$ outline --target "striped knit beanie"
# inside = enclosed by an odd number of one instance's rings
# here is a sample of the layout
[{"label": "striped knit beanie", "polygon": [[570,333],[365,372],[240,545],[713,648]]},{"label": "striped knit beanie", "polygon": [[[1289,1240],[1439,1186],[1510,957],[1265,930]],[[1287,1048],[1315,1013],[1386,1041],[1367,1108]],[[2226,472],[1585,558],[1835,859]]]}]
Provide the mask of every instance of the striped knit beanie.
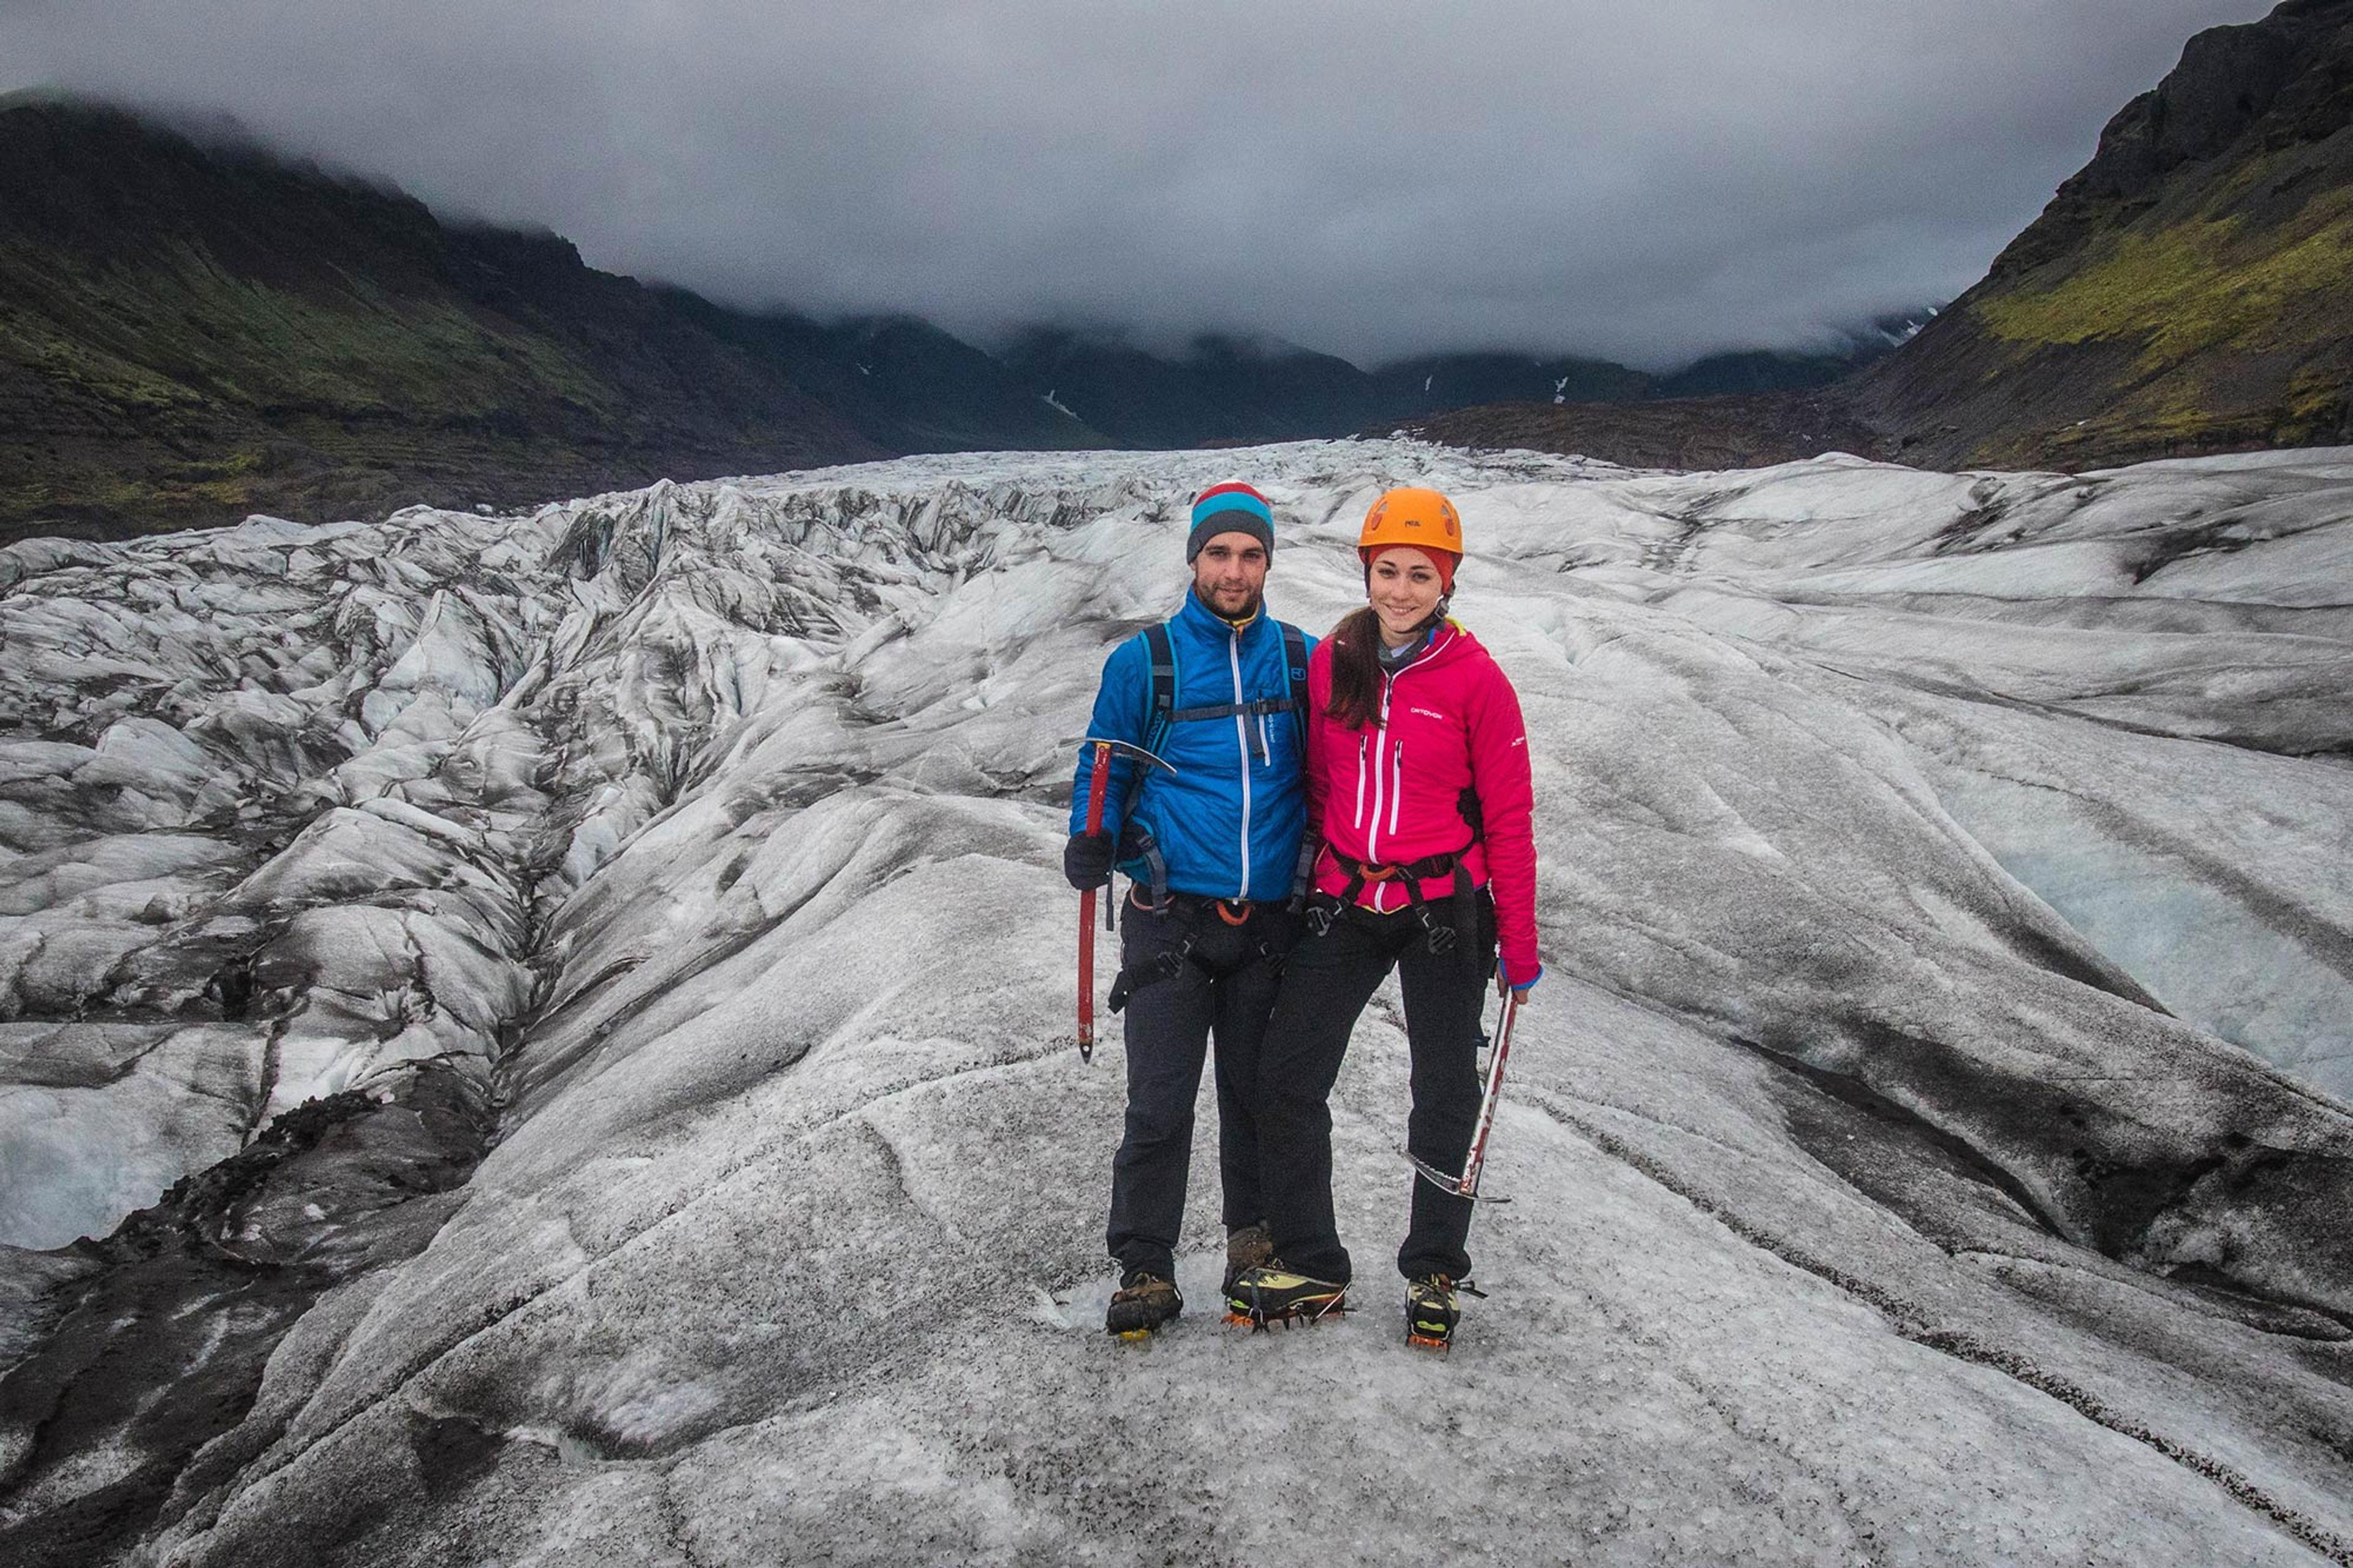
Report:
[{"label": "striped knit beanie", "polygon": [[1271,556],[1274,548],[1272,510],[1266,499],[1251,487],[1239,482],[1217,485],[1201,492],[1192,506],[1192,525],[1187,545],[1186,560],[1189,565],[1210,539],[1224,532],[1245,532],[1260,540]]}]

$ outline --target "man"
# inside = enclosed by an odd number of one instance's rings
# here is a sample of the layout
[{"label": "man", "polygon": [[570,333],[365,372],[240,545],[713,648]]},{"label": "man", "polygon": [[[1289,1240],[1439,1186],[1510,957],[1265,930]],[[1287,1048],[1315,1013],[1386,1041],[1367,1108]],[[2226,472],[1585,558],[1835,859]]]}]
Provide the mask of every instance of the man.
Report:
[{"label": "man", "polygon": [[1129,1089],[1124,1139],[1114,1163],[1107,1244],[1123,1275],[1105,1318],[1109,1332],[1139,1338],[1182,1311],[1173,1258],[1182,1225],[1199,1075],[1213,1034],[1229,1278],[1270,1256],[1250,1100],[1260,1047],[1298,920],[1291,911],[1305,818],[1301,772],[1308,637],[1263,614],[1263,588],[1273,546],[1273,511],[1259,491],[1238,482],[1205,490],[1194,503],[1186,554],[1193,583],[1174,617],[1122,643],[1107,660],[1088,733],[1145,748],[1169,764],[1166,770],[1113,752],[1101,833],[1084,832],[1094,748],[1082,747],[1064,869],[1079,889],[1108,885],[1114,867],[1133,879],[1123,912],[1122,965],[1110,1005],[1124,1013]]}]

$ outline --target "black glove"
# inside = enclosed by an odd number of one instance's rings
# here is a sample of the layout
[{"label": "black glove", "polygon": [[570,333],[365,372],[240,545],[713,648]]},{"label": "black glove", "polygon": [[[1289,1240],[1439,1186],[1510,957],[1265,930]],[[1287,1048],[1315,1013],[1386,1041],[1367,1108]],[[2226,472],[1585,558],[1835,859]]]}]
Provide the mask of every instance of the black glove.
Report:
[{"label": "black glove", "polygon": [[1071,886],[1081,891],[1108,886],[1115,861],[1114,843],[1111,834],[1101,830],[1091,834],[1082,832],[1071,835],[1066,846],[1064,857],[1064,874]]}]

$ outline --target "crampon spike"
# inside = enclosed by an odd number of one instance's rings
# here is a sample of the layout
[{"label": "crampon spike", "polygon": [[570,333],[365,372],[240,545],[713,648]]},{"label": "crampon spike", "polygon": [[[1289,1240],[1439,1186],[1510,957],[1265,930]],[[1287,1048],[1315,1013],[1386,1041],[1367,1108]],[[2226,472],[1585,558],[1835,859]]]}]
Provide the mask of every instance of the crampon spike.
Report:
[{"label": "crampon spike", "polygon": [[1349,1309],[1344,1303],[1329,1306],[1314,1313],[1301,1311],[1275,1314],[1229,1311],[1222,1321],[1230,1326],[1249,1327],[1252,1332],[1266,1332],[1278,1323],[1287,1331],[1299,1324],[1315,1326],[1325,1318],[1344,1316]]}]

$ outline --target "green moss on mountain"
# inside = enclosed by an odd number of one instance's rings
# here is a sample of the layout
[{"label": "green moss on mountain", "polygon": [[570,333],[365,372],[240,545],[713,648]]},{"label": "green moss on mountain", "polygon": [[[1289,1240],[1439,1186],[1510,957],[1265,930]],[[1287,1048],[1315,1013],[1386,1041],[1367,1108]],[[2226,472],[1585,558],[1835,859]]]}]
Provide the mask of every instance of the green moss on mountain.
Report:
[{"label": "green moss on mountain", "polygon": [[2267,353],[2309,346],[2312,317],[2339,313],[2353,292],[2353,189],[2328,190],[2289,224],[2257,227],[2237,216],[2194,219],[2150,230],[2138,226],[2105,239],[2075,269],[2047,286],[1990,295],[1967,306],[2001,341],[2028,347],[2079,343],[2094,338],[2132,337],[2142,344],[2138,366],[2153,372],[2217,350]]}]

